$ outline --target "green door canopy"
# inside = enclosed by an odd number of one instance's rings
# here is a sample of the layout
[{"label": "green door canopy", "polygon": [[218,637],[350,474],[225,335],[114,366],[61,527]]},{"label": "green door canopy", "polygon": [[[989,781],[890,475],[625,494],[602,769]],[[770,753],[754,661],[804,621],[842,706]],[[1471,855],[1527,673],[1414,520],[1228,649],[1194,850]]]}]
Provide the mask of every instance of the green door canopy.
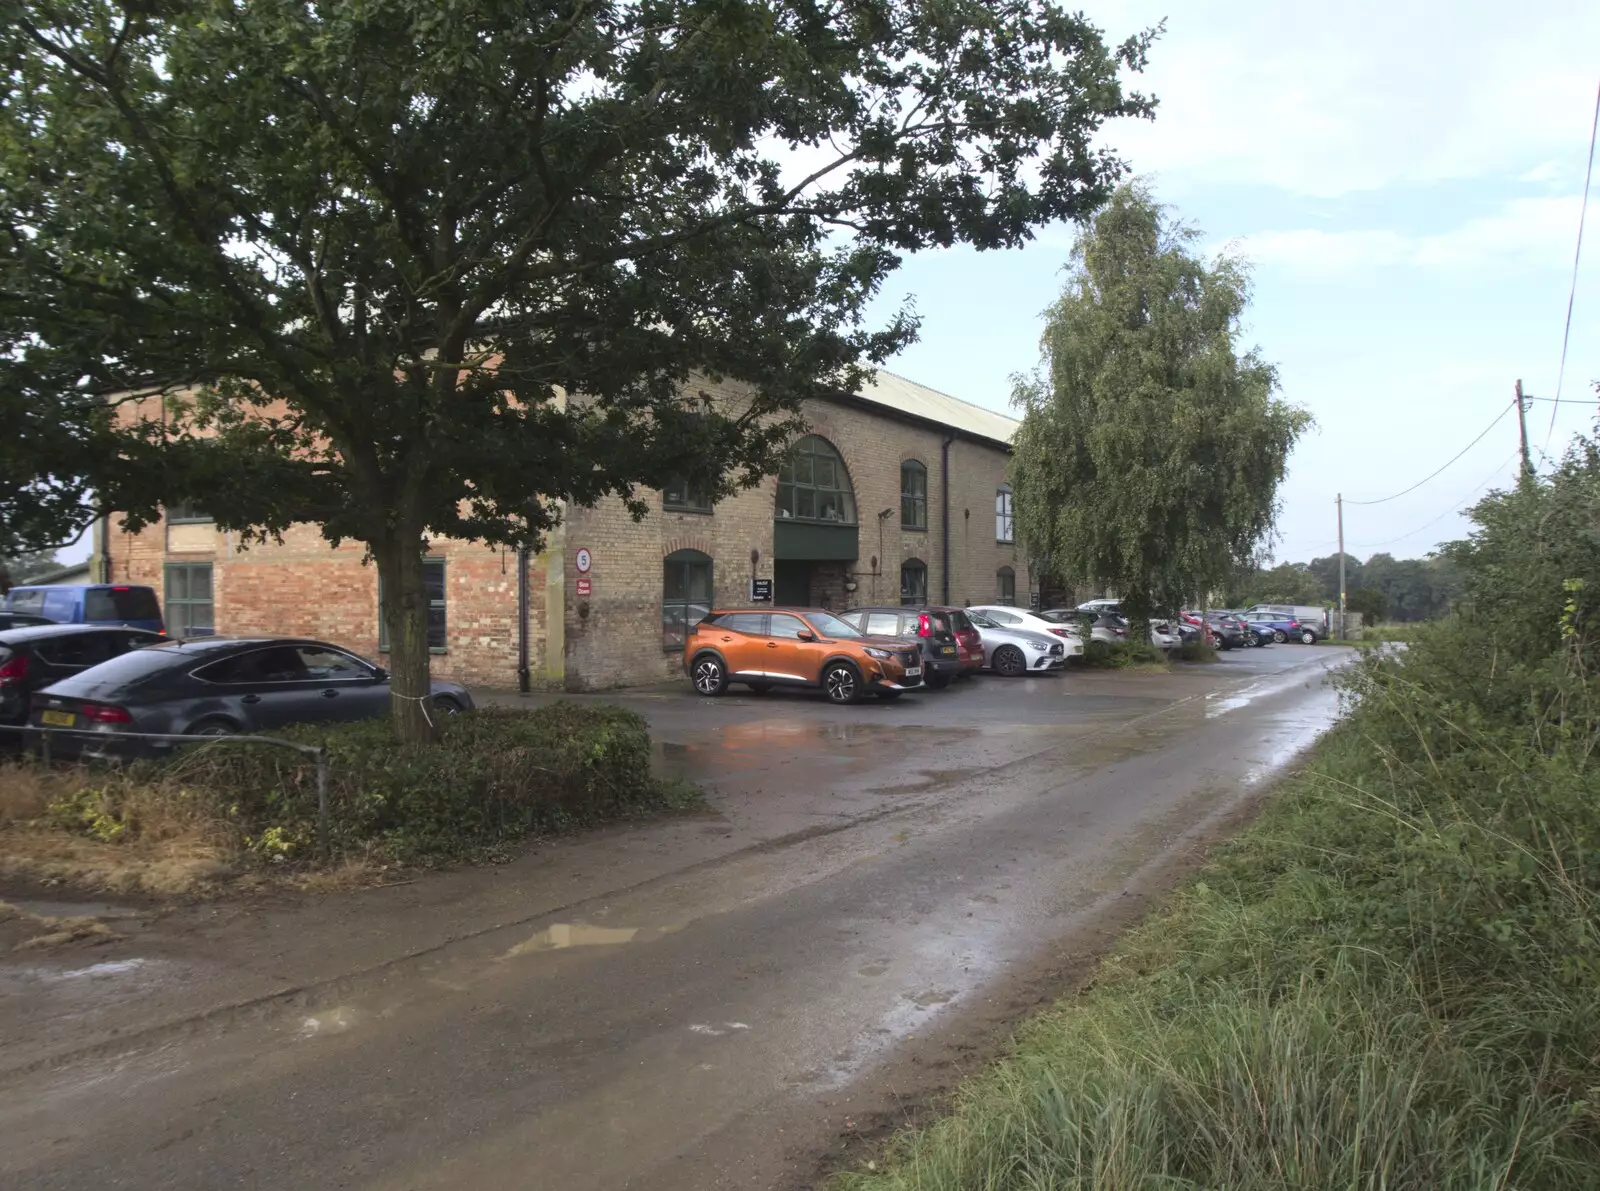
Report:
[{"label": "green door canopy", "polygon": [[774,524],[774,558],[781,560],[840,561],[853,561],[859,558],[859,531],[856,525],[834,525],[779,519]]}]

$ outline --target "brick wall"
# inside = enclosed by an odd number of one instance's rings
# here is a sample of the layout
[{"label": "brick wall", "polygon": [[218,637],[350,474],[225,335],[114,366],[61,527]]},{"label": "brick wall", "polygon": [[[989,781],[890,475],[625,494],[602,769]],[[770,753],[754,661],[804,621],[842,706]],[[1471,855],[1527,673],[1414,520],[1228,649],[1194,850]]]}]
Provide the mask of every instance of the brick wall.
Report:
[{"label": "brick wall", "polygon": [[[713,601],[722,606],[746,604],[752,577],[772,579],[776,478],[726,499],[710,515],[664,509],[657,493],[645,519],[635,522],[614,498],[590,508],[569,508],[543,553],[529,560],[529,651],[532,682],[578,690],[642,684],[679,677],[680,655],[662,645],[663,560],[677,549],[695,549],[713,559]],[[294,526],[278,542],[243,547],[234,536],[204,525],[154,526],[130,535],[114,520],[109,545],[114,580],[149,584],[162,594],[164,563],[212,562],[216,632],[294,634],[327,639],[374,658],[379,653],[378,576],[359,543],[332,548],[313,525]],[[839,451],[854,487],[859,527],[859,557],[852,563],[814,564],[811,597],[838,609],[866,603],[898,603],[902,564],[915,559],[926,565],[929,601],[939,602],[944,591],[941,450],[947,432],[851,404],[814,402],[802,411],[810,427]],[[429,554],[445,559],[448,648],[432,658],[434,674],[478,685],[509,687],[517,683],[516,557],[477,545],[436,539]],[[993,602],[999,566],[1015,568],[1018,603],[1027,602],[1028,575],[1015,546],[995,541],[994,495],[1006,475],[1009,453],[997,445],[957,437],[950,443],[950,601],[957,604]],[[901,525],[901,463],[914,459],[927,469],[927,527],[909,530]],[[709,390],[717,404],[736,410],[747,400],[747,391],[724,385]],[[590,551],[589,597],[577,596],[576,556],[581,547]]]}]

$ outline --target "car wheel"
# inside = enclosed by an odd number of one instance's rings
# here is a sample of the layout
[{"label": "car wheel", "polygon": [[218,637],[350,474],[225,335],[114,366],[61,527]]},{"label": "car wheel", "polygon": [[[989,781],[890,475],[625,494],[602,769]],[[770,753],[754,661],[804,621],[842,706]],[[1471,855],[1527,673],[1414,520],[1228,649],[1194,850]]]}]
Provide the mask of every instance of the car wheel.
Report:
[{"label": "car wheel", "polygon": [[449,696],[435,696],[432,701],[433,708],[446,716],[455,716],[461,714],[464,709],[458,700]]},{"label": "car wheel", "polygon": [[1274,642],[1281,644],[1287,642],[1287,634],[1281,630],[1274,630],[1273,635]]},{"label": "car wheel", "polygon": [[1013,646],[1004,646],[994,652],[993,659],[993,666],[997,673],[1007,677],[1014,677],[1026,672],[1026,661],[1020,650]]},{"label": "car wheel", "polygon": [[1315,633],[1311,630],[1307,629],[1302,632],[1300,639],[1303,644],[1310,645],[1316,644],[1318,639]]},{"label": "car wheel", "polygon": [[830,702],[841,705],[852,704],[860,700],[862,693],[862,681],[855,667],[846,662],[836,662],[829,665],[823,673],[822,682],[824,693]]},{"label": "car wheel", "polygon": [[727,677],[725,669],[720,659],[711,655],[705,655],[696,659],[692,668],[692,681],[697,694],[708,697],[720,696],[727,688]]},{"label": "car wheel", "polygon": [[899,699],[903,692],[898,690],[883,690],[876,693],[879,700],[886,702],[891,702]]},{"label": "car wheel", "polygon": [[234,725],[227,721],[216,719],[201,720],[189,728],[185,735],[204,737],[219,737],[230,736],[238,734],[238,730]]}]

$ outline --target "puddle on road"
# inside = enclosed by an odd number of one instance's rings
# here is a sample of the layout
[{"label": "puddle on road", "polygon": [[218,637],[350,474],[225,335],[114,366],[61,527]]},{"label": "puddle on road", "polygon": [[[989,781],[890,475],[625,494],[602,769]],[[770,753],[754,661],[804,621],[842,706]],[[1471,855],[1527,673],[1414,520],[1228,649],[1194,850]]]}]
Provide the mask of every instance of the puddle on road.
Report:
[{"label": "puddle on road", "polygon": [[652,942],[682,929],[681,925],[646,928],[617,928],[578,923],[557,923],[542,929],[523,942],[516,945],[502,955],[503,960],[529,954],[580,947],[599,947]]},{"label": "puddle on road", "polygon": [[36,979],[46,983],[92,979],[106,979],[137,972],[150,965],[151,961],[141,958],[131,958],[123,960],[101,962],[77,969],[55,970],[40,968],[30,969],[28,973]]}]

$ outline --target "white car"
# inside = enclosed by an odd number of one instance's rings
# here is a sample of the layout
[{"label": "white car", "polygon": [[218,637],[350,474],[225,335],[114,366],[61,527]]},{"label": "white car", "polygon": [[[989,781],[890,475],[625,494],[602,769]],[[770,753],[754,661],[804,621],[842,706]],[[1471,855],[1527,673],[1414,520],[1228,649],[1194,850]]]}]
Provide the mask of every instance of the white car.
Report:
[{"label": "white car", "polygon": [[1061,640],[1063,644],[1065,657],[1081,656],[1083,649],[1082,633],[1077,624],[1065,624],[1050,620],[1034,612],[1010,606],[987,605],[970,608],[968,613],[975,611],[1005,628],[1024,629],[1033,632],[1048,634]]},{"label": "white car", "polygon": [[1054,670],[1065,665],[1067,640],[1059,636],[1001,624],[975,608],[967,608],[964,613],[979,633],[982,644],[984,667],[999,675],[1013,677],[1027,673]]}]

